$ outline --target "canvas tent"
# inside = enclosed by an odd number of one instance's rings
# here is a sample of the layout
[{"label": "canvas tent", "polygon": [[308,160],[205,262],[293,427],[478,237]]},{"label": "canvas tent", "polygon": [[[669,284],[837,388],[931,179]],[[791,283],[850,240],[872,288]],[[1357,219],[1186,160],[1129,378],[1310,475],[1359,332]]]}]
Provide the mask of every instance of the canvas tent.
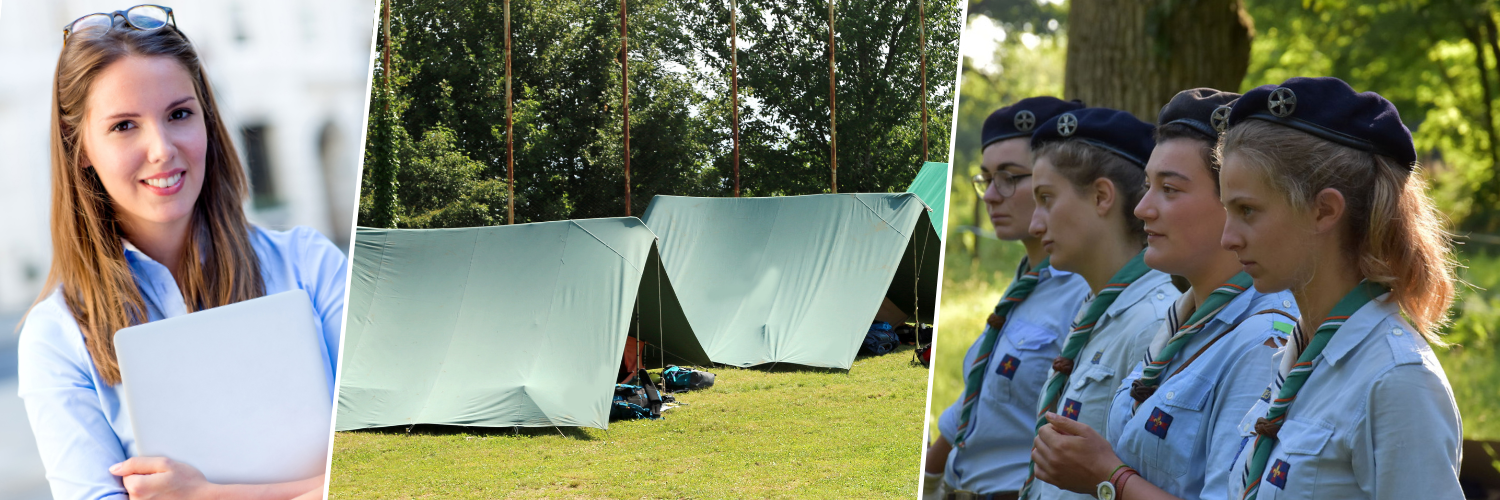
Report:
[{"label": "canvas tent", "polygon": [[918,312],[924,321],[931,322],[936,292],[940,242],[928,218],[928,207],[913,193],[890,194],[833,194],[764,198],[704,198],[655,196],[642,218],[660,238],[663,261],[686,314],[709,357],[717,363],[742,367],[773,363],[785,363],[816,367],[849,368],[884,296],[909,313]]},{"label": "canvas tent", "polygon": [[916,194],[933,210],[929,213],[932,224],[940,238],[944,236],[944,225],[946,209],[946,196],[949,190],[948,174],[949,170],[949,163],[925,162],[918,174],[906,191]]},{"label": "canvas tent", "polygon": [[609,218],[474,228],[421,230],[359,229],[351,284],[336,428],[342,430],[423,423],[499,427],[522,426],[581,426],[606,428],[616,375],[628,334],[647,343],[646,364],[706,365],[710,363],[692,332],[660,260],[654,234],[637,218]]}]

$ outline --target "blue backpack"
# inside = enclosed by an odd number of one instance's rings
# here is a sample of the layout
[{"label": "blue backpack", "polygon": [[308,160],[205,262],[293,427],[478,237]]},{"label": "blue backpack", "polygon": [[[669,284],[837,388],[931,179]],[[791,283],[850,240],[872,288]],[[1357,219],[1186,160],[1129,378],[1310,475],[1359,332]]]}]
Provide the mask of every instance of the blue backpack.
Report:
[{"label": "blue backpack", "polygon": [[861,345],[860,352],[865,354],[876,355],[883,355],[896,349],[900,343],[900,339],[892,324],[882,321],[874,321]]},{"label": "blue backpack", "polygon": [[673,365],[669,365],[662,373],[662,381],[664,389],[669,392],[679,392],[702,389],[712,387],[715,381],[715,375],[709,372],[684,368]]},{"label": "blue backpack", "polygon": [[644,385],[617,384],[610,409],[610,420],[660,419],[663,402],[660,393],[645,373],[639,373],[639,379]]}]

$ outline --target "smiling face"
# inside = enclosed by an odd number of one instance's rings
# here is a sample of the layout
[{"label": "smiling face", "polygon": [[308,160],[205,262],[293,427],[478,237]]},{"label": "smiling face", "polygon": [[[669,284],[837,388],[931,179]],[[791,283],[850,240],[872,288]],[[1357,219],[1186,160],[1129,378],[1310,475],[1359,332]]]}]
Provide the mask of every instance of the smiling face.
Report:
[{"label": "smiling face", "polygon": [[100,71],[89,92],[80,132],[83,155],[81,168],[93,168],[111,199],[116,215],[128,233],[149,226],[186,227],[204,181],[207,133],[202,110],[190,74],[178,61],[166,57],[126,56]]},{"label": "smiling face", "polygon": [[1309,280],[1315,263],[1314,243],[1317,232],[1313,215],[1310,210],[1299,210],[1290,204],[1283,193],[1273,187],[1262,171],[1246,163],[1242,157],[1229,153],[1220,172],[1221,196],[1226,215],[1221,244],[1223,248],[1236,253],[1244,271],[1253,277],[1256,290],[1266,293],[1288,290]]},{"label": "smiling face", "polygon": [[1104,224],[1111,221],[1098,214],[1094,201],[1088,198],[1054,167],[1050,159],[1043,157],[1037,159],[1033,167],[1032,185],[1035,207],[1029,228],[1031,235],[1040,239],[1044,250],[1050,254],[1052,267],[1072,272],[1077,271],[1091,253],[1089,249],[1091,240],[1106,231]]},{"label": "smiling face", "polygon": [[983,198],[997,238],[1010,241],[1020,240],[1030,237],[1029,228],[1035,205],[1031,192],[1031,182],[1029,177],[1023,177],[1015,183],[1013,192],[1008,196],[1001,196],[1000,184],[1009,176],[1027,176],[1032,173],[1028,137],[1019,137],[996,142],[985,148],[983,152],[982,168],[986,177],[1001,180],[991,183],[985,191]]},{"label": "smiling face", "polygon": [[1184,276],[1198,276],[1222,250],[1219,245],[1225,224],[1225,212],[1218,196],[1216,182],[1203,158],[1201,141],[1189,138],[1177,138],[1164,141],[1155,147],[1146,166],[1147,191],[1133,213],[1144,222],[1148,245],[1144,257],[1146,265],[1163,272]]}]

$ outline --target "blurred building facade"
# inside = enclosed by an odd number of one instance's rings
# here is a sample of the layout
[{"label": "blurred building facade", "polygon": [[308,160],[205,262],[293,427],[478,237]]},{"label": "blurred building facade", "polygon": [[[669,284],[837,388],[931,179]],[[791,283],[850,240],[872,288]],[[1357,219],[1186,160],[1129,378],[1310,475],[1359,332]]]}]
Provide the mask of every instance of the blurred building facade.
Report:
[{"label": "blurred building facade", "polygon": [[[169,4],[179,27],[198,48],[225,120],[252,183],[253,197],[245,206],[252,223],[280,230],[303,224],[316,229],[347,251],[356,205],[376,8],[375,0],[328,0],[313,2],[286,0],[175,0]],[[0,100],[0,167],[6,181],[0,183],[0,312],[27,308],[39,293],[50,264],[50,184],[49,129],[52,76],[62,43],[61,27],[81,15],[130,7],[130,1],[6,0],[0,7]]]}]

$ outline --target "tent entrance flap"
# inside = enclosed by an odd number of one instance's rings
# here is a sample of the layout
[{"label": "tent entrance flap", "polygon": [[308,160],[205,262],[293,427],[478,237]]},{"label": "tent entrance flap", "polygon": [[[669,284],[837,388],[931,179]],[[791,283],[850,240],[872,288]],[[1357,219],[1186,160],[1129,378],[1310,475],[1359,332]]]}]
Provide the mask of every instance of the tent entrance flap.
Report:
[{"label": "tent entrance flap", "polygon": [[908,241],[903,255],[885,297],[908,315],[914,314],[913,307],[918,306],[915,312],[919,317],[912,320],[930,324],[935,322],[938,281],[938,270],[941,265],[941,241],[928,220],[928,213],[924,212],[921,216],[921,221]]},{"label": "tent entrance flap", "polygon": [[665,368],[669,364],[687,367],[696,366],[710,366],[712,362],[694,334],[661,261],[657,246],[653,243],[650,253],[642,272],[642,276],[636,299],[637,308],[636,317],[631,321],[629,336],[642,342],[639,348],[641,367],[647,369]]}]

